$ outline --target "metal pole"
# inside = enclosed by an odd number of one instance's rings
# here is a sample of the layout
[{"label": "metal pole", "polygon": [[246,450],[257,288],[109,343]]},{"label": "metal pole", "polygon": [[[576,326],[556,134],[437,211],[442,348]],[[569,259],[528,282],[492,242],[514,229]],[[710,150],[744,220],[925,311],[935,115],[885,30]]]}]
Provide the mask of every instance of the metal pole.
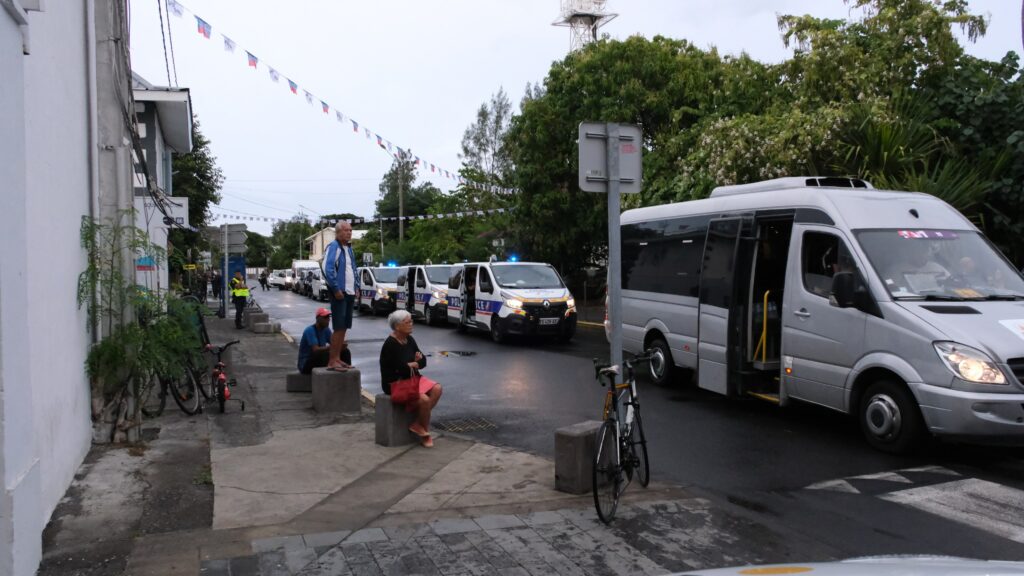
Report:
[{"label": "metal pole", "polygon": [[223,273],[221,281],[222,284],[220,292],[221,296],[221,304],[225,319],[227,316],[227,311],[226,302],[227,304],[226,294],[228,282],[228,225],[224,224],[222,227],[224,232],[223,245]]},{"label": "metal pole", "polygon": [[606,147],[607,153],[608,187],[608,265],[609,318],[611,337],[611,364],[621,366],[622,358],[621,286],[620,195],[620,181],[619,150],[620,146],[619,125],[615,123],[608,123]]},{"label": "metal pole", "polygon": [[399,198],[399,244],[401,244],[404,238],[404,187],[403,183],[404,177],[404,154],[399,154],[398,188]]}]

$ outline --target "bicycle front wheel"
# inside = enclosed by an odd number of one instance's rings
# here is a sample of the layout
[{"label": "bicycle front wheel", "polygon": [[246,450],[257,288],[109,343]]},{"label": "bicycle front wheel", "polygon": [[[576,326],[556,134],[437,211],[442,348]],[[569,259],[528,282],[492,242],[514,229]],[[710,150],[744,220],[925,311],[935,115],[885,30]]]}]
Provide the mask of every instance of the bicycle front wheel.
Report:
[{"label": "bicycle front wheel", "polygon": [[641,486],[647,487],[650,480],[649,462],[647,446],[639,410],[634,410],[634,420],[630,434],[629,441],[629,448],[633,463],[633,469]]},{"label": "bicycle front wheel", "polygon": [[181,378],[169,380],[170,390],[176,403],[183,412],[189,415],[193,415],[200,411],[200,400],[199,385],[193,374],[190,370],[186,369],[184,374]]},{"label": "bicycle front wheel", "polygon": [[602,425],[597,436],[594,462],[592,474],[594,502],[600,520],[606,524],[610,523],[614,516],[618,503],[622,481],[622,471],[617,450],[618,443],[616,421],[607,419]]},{"label": "bicycle front wheel", "polygon": [[144,416],[151,418],[159,417],[163,413],[166,403],[166,391],[164,382],[156,376],[151,376],[143,386],[140,393],[141,410]]}]

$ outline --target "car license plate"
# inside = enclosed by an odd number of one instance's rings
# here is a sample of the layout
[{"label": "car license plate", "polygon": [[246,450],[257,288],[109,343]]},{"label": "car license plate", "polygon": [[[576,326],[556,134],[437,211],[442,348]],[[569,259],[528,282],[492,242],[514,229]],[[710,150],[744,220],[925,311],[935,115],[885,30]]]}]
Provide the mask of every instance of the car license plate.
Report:
[{"label": "car license plate", "polygon": [[540,325],[556,325],[560,319],[556,318],[541,318],[539,322],[540,322]]}]

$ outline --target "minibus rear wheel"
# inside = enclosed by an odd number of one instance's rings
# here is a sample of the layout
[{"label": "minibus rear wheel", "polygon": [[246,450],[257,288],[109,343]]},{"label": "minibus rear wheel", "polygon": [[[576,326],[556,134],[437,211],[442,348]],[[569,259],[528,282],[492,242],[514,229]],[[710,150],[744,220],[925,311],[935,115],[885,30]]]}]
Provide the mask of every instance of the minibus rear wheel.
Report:
[{"label": "minibus rear wheel", "polygon": [[652,356],[649,366],[648,372],[652,383],[662,388],[671,382],[674,371],[674,362],[667,342],[662,337],[657,337],[648,345],[648,350]]},{"label": "minibus rear wheel", "polygon": [[870,445],[880,451],[895,454],[905,454],[914,449],[920,441],[923,433],[923,423],[917,404],[906,386],[891,380],[879,380],[868,387],[858,405],[858,416],[862,432]]}]

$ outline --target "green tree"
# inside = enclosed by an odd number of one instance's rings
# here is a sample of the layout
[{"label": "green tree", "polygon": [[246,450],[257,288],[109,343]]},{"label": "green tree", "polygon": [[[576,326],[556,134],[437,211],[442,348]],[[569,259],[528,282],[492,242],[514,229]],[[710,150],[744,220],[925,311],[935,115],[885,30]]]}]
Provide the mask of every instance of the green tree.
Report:
[{"label": "green tree", "polygon": [[[222,186],[224,177],[210,149],[210,141],[201,133],[199,119],[193,115],[192,132],[192,150],[188,153],[174,155],[172,162],[172,189],[175,196],[183,196],[189,198],[189,224],[198,230],[202,230],[208,223],[211,206],[218,204],[221,199],[219,192]],[[170,232],[169,241],[175,250],[186,252],[193,248],[195,253],[206,246],[200,233],[175,229]]]},{"label": "green tree", "polygon": [[270,268],[275,269],[291,268],[292,260],[301,258],[306,259],[309,255],[304,243],[305,239],[314,234],[316,229],[310,221],[304,217],[296,216],[287,221],[279,221],[274,224],[270,240],[273,248],[270,257]]},{"label": "green tree", "polygon": [[248,265],[262,268],[267,266],[273,251],[270,238],[253,231],[246,231],[247,238],[246,243],[247,250],[245,255]]},{"label": "green tree", "polygon": [[[380,196],[376,203],[376,210],[379,217],[386,218],[397,218],[400,211],[399,192],[401,188],[404,217],[426,215],[430,206],[442,192],[430,182],[416,183],[417,178],[416,167],[413,160],[396,158],[389,170],[385,173],[379,186]],[[397,220],[383,222],[384,242],[397,241],[399,236],[399,225]],[[406,228],[410,222],[407,220],[403,224]]]},{"label": "green tree", "polygon": [[482,104],[477,111],[476,121],[465,130],[463,138],[461,158],[464,166],[473,170],[485,178],[479,182],[500,183],[505,181],[511,168],[511,164],[505,142],[511,116],[511,103],[501,87],[498,92],[492,95],[489,103]]}]

